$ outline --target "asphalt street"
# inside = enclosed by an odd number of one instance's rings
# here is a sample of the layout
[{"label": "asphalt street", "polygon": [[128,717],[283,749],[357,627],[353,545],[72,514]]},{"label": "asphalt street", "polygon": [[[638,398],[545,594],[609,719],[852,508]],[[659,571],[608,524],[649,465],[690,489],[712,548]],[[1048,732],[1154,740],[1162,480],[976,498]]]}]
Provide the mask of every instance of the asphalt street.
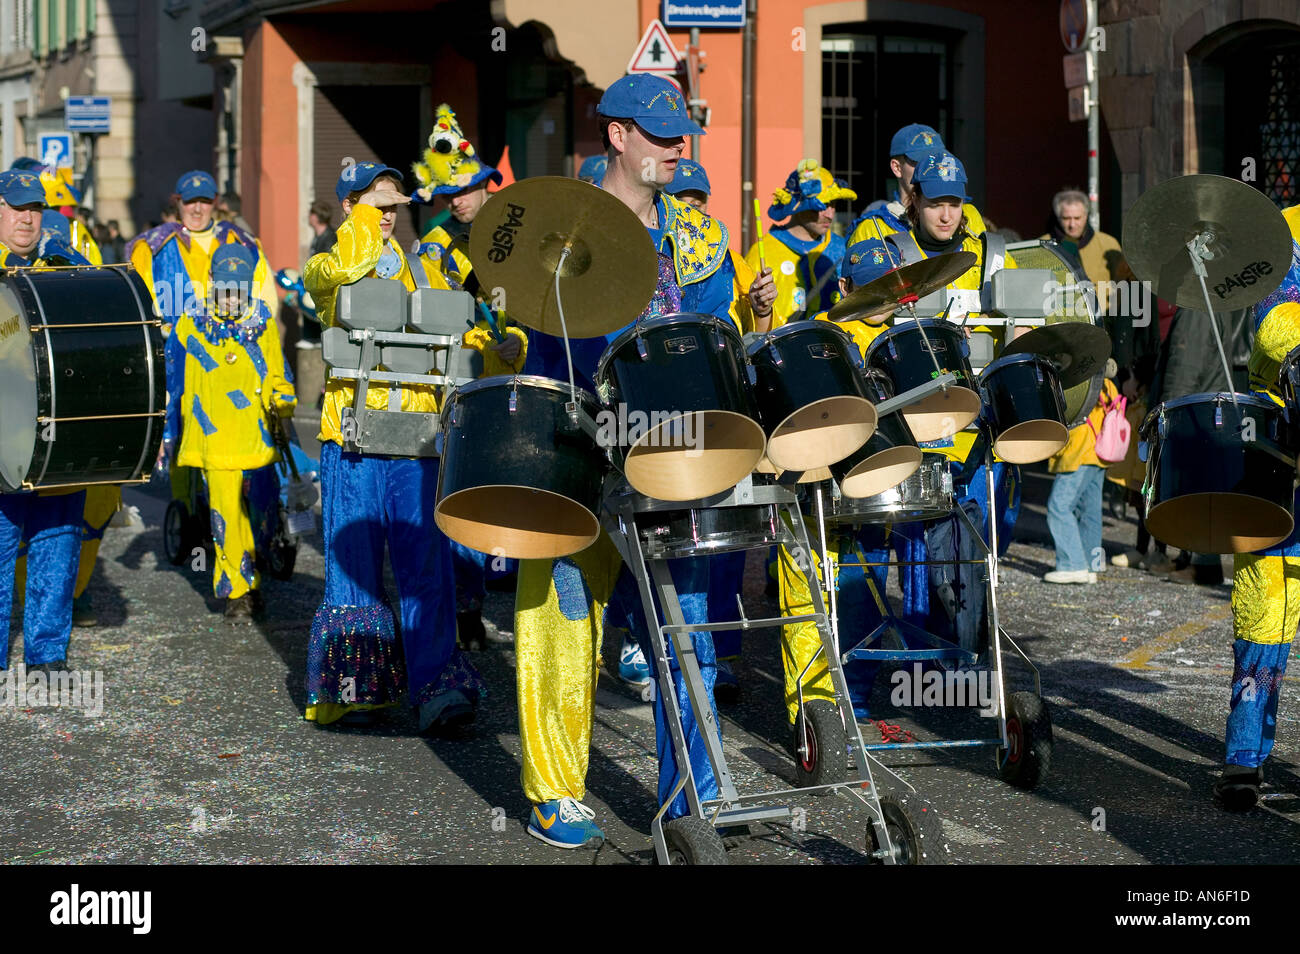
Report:
[{"label": "asphalt street", "polygon": [[[491,646],[474,658],[492,688],[471,738],[425,741],[406,709],[371,729],[321,729],[303,720],[306,636],[324,584],[319,536],[305,540],[292,582],[267,581],[268,616],[260,625],[233,627],[224,622],[208,576],[162,558],[160,524],[167,497],[165,485],[127,489],[125,499],[140,510],[146,526],[109,530],[91,588],[102,626],[74,631],[69,658],[74,669],[102,671],[106,684],[101,715],[37,706],[0,705],[0,860],[37,863],[266,862],[297,863],[648,863],[656,774],[652,711],[637,692],[602,673],[587,797],[609,839],[600,851],[556,851],[525,835],[529,806],[521,794],[511,626],[514,593],[490,592],[485,611]],[[1002,624],[1038,664],[1056,735],[1052,772],[1036,790],[1025,793],[998,780],[990,748],[886,753],[884,760],[939,812],[954,863],[1292,863],[1300,861],[1297,702],[1285,686],[1265,801],[1246,816],[1225,815],[1209,797],[1220,760],[1231,670],[1230,587],[1179,586],[1136,570],[1110,568],[1095,586],[1053,586],[1040,581],[1053,559],[1042,516],[1047,480],[1028,478],[1027,505],[1001,576]],[[741,791],[766,791],[791,785],[776,629],[746,636],[742,702],[722,709],[725,747]],[[800,798],[799,825],[760,825],[727,841],[732,863],[862,862],[867,815],[848,798]],[[892,708],[883,677],[872,700],[872,714],[923,739],[987,736],[995,723],[949,710]],[[778,612],[763,592],[761,560],[753,553],[743,596],[751,616]],[[1127,521],[1106,518],[1106,547],[1113,553],[1134,539],[1132,513]],[[21,662],[20,614],[14,615],[10,665]],[[878,724],[863,727],[867,741],[881,738]],[[1014,684],[1030,685],[1022,668]]]}]

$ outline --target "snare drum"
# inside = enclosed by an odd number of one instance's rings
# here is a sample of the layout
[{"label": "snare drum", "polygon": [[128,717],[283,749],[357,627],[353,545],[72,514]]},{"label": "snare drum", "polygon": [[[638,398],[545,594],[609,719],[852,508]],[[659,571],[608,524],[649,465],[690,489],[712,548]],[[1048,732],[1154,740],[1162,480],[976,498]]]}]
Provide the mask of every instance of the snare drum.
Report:
[{"label": "snare drum", "polygon": [[791,323],[763,336],[749,346],[746,353],[755,375],[754,392],[761,422],[768,436],[766,457],[779,469],[805,471],[828,466],[857,451],[875,432],[877,416],[859,372],[856,345],[848,334],[829,322],[808,320]]},{"label": "snare drum", "polygon": [[997,359],[985,368],[979,378],[980,392],[985,404],[985,414],[994,438],[993,451],[1004,461],[1015,464],[1028,464],[1045,460],[1064,448],[1069,438],[1062,390],[1056,367],[1048,359],[1036,354],[1014,354]]},{"label": "snare drum", "polygon": [[[593,437],[572,421],[565,407],[572,395],[567,383],[540,376],[491,376],[457,388],[449,397],[443,420],[443,445],[435,517],[438,526],[448,537],[477,551],[522,559],[556,558],[576,553],[593,543],[601,532],[597,516],[607,460]],[[579,389],[578,401],[594,419],[599,408],[591,394]]]},{"label": "snare drum", "polygon": [[645,546],[647,558],[670,558],[727,552],[769,547],[780,542],[780,519],[776,504],[640,513],[634,519]]},{"label": "snare drum", "polygon": [[832,497],[828,519],[833,523],[858,525],[866,523],[905,522],[935,519],[948,516],[953,509],[953,481],[948,459],[944,454],[926,453],[922,462],[913,474],[896,486],[880,494],[865,498],[859,498],[843,495]]},{"label": "snare drum", "polygon": [[746,378],[743,343],[733,324],[711,315],[675,314],[637,322],[618,335],[602,355],[595,378],[602,402],[617,423],[614,457],[631,486],[640,494],[662,500],[691,500],[724,492],[754,470],[767,444]]},{"label": "snare drum", "polygon": [[944,321],[921,319],[924,335],[917,321],[907,321],[884,332],[871,343],[866,356],[867,366],[881,370],[890,380],[896,396],[932,381],[937,375],[936,362],[940,372],[953,374],[957,380],[955,384],[903,409],[902,414],[917,441],[931,441],[950,437],[968,426],[979,415],[981,404],[966,351],[966,342],[962,328]]},{"label": "snare drum", "polygon": [[[877,430],[861,449],[829,469],[843,492],[851,497],[866,498],[882,493],[910,477],[922,463],[923,454],[901,413],[896,411],[879,419]],[[864,372],[864,382],[876,401],[883,402],[893,396],[893,388],[887,376],[878,369],[870,368]]]},{"label": "snare drum", "polygon": [[134,268],[85,267],[44,270],[15,269],[0,280],[0,491],[147,480],[162,442],[166,401],[164,343],[148,289]]},{"label": "snare drum", "polygon": [[1274,546],[1292,534],[1296,446],[1283,417],[1283,409],[1272,402],[1249,395],[1237,394],[1238,411],[1228,393],[1201,393],[1163,403],[1151,411],[1139,430],[1149,447],[1146,484],[1143,489],[1148,531],[1160,541],[1191,551],[1206,553],[1249,552]]}]

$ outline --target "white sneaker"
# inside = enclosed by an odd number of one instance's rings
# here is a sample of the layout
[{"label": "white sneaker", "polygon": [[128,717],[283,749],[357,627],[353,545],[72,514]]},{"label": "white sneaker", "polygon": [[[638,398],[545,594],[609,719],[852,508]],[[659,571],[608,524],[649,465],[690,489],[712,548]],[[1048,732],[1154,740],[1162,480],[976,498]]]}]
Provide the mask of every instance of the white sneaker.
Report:
[{"label": "white sneaker", "polygon": [[1042,579],[1046,582],[1056,584],[1095,584],[1097,580],[1097,574],[1088,570],[1066,571],[1057,570],[1046,573]]},{"label": "white sneaker", "polygon": [[1123,552],[1114,555],[1109,559],[1112,566],[1127,568],[1137,568],[1140,564],[1143,555],[1134,548],[1129,548]]}]

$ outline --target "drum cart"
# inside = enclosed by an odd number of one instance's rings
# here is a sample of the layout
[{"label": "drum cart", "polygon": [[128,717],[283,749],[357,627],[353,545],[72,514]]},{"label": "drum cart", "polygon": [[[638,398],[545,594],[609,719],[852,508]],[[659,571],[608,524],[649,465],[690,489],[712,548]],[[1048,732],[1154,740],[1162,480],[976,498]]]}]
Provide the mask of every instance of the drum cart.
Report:
[{"label": "drum cart", "polygon": [[[782,514],[781,540],[812,575],[812,556],[819,552],[809,539],[798,498],[791,484],[755,485],[751,476],[723,495],[696,501],[659,501],[626,491],[606,495],[604,519],[607,531],[636,577],[675,752],[688,751],[666,649],[671,642],[720,791],[717,799],[701,799],[687,757],[678,758],[679,782],[651,821],[651,832],[658,863],[726,864],[726,854],[717,828],[791,818],[790,806],[770,803],[796,796],[834,793],[857,799],[870,815],[865,841],[869,859],[880,864],[937,864],[946,861],[948,851],[937,814],[906,781],[877,760],[864,743],[852,711],[833,619],[818,587],[810,587],[814,612],[797,616],[747,619],[741,606],[740,620],[718,623],[686,624],[664,554],[642,538],[635,516],[650,512],[775,504]],[[689,632],[767,628],[808,621],[815,622],[823,645],[800,675],[799,684],[818,657],[824,655],[837,702],[816,700],[805,704],[800,691],[796,787],[756,793],[739,793],[729,770]],[[882,415],[955,383],[955,376],[948,374],[878,406]],[[883,792],[877,784],[872,765],[899,780],[906,793]],[[684,791],[689,814],[665,822],[666,810]],[[667,623],[660,626],[655,597]]]}]

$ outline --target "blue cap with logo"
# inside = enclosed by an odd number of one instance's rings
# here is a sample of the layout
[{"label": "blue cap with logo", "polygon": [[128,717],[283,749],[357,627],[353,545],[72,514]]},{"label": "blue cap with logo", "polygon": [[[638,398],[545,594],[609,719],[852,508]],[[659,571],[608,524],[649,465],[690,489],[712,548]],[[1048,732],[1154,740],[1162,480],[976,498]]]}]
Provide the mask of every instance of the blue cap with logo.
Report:
[{"label": "blue cap with logo", "polygon": [[241,244],[232,242],[220,246],[213,254],[211,260],[211,275],[214,282],[230,285],[252,283],[256,265],[256,261],[251,251]]},{"label": "blue cap with logo", "polygon": [[902,128],[892,138],[889,151],[890,157],[903,155],[914,162],[919,162],[928,152],[945,149],[945,145],[940,135],[930,126],[913,123]]},{"label": "blue cap with logo", "polygon": [[201,170],[191,170],[180,177],[177,182],[175,190],[179,195],[182,202],[187,202],[197,199],[205,199],[214,200],[217,194],[217,189],[215,181],[209,173]]},{"label": "blue cap with logo", "polygon": [[662,138],[672,138],[705,134],[704,130],[690,118],[686,103],[679,89],[667,79],[646,73],[638,73],[622,77],[609,86],[597,107],[598,114],[613,119],[632,119],[645,133]]},{"label": "blue cap with logo", "polygon": [[45,190],[38,173],[29,171],[9,169],[0,173],[0,198],[7,204],[14,207],[32,204],[45,205]]},{"label": "blue cap with logo", "polygon": [[892,255],[884,242],[878,239],[868,239],[848,247],[842,266],[843,275],[851,280],[855,288],[863,286],[896,268],[901,264],[896,253]]},{"label": "blue cap with logo", "polygon": [[581,180],[598,186],[602,184],[608,163],[607,155],[593,155],[584,159],[580,166],[577,178]]},{"label": "blue cap with logo", "polygon": [[699,192],[707,196],[711,195],[710,186],[704,167],[699,162],[692,159],[682,158],[678,162],[674,178],[663,190],[671,195],[677,195],[683,192],[692,191]]},{"label": "blue cap with logo", "polygon": [[401,184],[404,180],[403,174],[398,170],[376,162],[367,161],[352,164],[343,170],[336,185],[336,197],[340,203],[351,193],[365,190],[381,175],[391,175]]},{"label": "blue cap with logo", "polygon": [[964,202],[970,200],[964,189],[968,181],[963,164],[952,154],[944,149],[926,154],[919,163],[912,178],[912,187],[920,189],[924,196],[930,199],[937,199],[943,197],[958,197]]}]

